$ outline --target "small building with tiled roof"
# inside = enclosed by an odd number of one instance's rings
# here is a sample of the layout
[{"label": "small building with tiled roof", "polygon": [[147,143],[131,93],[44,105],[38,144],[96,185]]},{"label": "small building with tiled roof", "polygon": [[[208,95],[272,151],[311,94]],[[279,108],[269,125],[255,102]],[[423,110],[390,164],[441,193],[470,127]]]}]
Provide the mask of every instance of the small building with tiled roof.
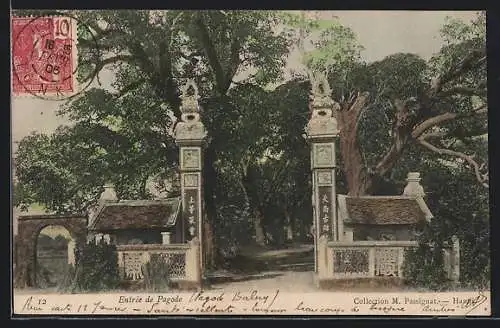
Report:
[{"label": "small building with tiled roof", "polygon": [[430,221],[433,216],[424,199],[425,194],[422,187],[419,182],[420,178],[418,173],[410,173],[408,177],[408,185],[402,195],[394,196],[361,196],[353,197],[345,195],[338,195],[338,208],[339,224],[343,225],[343,238],[346,240],[356,241],[361,240],[414,240],[422,223]]},{"label": "small building with tiled roof", "polygon": [[181,212],[181,198],[171,198],[156,200],[119,200],[117,199],[111,186],[106,186],[97,209],[92,215],[88,227],[90,238],[102,238],[111,239],[107,241],[117,245],[138,244],[163,244],[167,238],[167,243],[183,243],[182,221],[179,217]]}]

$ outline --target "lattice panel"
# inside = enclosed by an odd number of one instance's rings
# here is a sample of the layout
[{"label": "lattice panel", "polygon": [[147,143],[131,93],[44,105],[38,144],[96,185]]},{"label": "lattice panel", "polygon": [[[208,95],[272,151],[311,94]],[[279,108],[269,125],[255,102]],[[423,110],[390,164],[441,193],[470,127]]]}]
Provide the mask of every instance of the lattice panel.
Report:
[{"label": "lattice panel", "polygon": [[151,255],[151,257],[159,257],[163,259],[166,263],[168,268],[168,273],[170,278],[182,278],[186,276],[186,253],[156,253]]},{"label": "lattice panel", "polygon": [[124,278],[130,280],[140,280],[144,278],[142,271],[143,257],[143,253],[129,252],[131,253],[123,252],[123,258]]},{"label": "lattice panel", "polygon": [[398,261],[399,263],[399,253],[403,249],[395,248],[375,248],[375,276],[391,276],[396,277],[400,275]]},{"label": "lattice panel", "polygon": [[368,275],[369,271],[369,252],[365,249],[361,250],[357,249],[343,249],[339,250],[334,250],[334,274],[357,274]]}]

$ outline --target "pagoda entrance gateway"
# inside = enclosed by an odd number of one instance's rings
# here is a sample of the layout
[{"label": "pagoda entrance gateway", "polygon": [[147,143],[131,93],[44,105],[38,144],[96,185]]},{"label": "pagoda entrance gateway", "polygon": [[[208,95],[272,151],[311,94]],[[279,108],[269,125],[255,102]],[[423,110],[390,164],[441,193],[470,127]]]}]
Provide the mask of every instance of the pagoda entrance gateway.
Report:
[{"label": "pagoda entrance gateway", "polygon": [[[133,280],[145,279],[141,267],[153,259],[168,263],[170,279],[180,286],[201,288],[205,274],[205,252],[209,251],[204,231],[203,162],[203,151],[206,145],[207,133],[199,115],[197,86],[190,80],[182,90],[181,121],[177,123],[174,132],[175,142],[179,146],[181,198],[149,200],[118,200],[112,188],[105,188],[99,208],[88,220],[86,216],[40,216],[20,217],[18,241],[15,245],[15,287],[35,287],[36,257],[36,242],[39,232],[48,225],[60,225],[67,229],[77,246],[86,241],[113,243],[117,246],[119,267],[124,279]],[[358,286],[361,280],[372,282],[391,280],[399,284],[403,277],[403,266],[406,249],[418,247],[416,239],[420,225],[431,220],[433,216],[425,202],[425,193],[420,183],[420,173],[411,171],[408,175],[408,184],[401,195],[387,196],[360,196],[336,195],[336,144],[339,134],[334,111],[338,105],[330,97],[331,93],[325,75],[315,74],[311,77],[312,87],[312,115],[305,129],[305,136],[311,148],[312,192],[315,276],[318,287],[329,286],[341,281],[354,280],[353,286]],[[451,281],[457,282],[459,275],[459,241],[455,237],[452,243],[443,249],[445,268]],[[194,94],[189,94],[189,90],[194,90]]]}]

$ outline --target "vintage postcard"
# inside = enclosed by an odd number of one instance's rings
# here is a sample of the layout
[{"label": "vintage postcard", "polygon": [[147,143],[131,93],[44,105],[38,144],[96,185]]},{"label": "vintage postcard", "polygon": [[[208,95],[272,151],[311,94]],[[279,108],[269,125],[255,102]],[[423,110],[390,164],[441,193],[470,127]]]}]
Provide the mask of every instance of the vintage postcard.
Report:
[{"label": "vintage postcard", "polygon": [[273,315],[490,316],[490,256],[486,55],[486,12],[463,11],[270,11],[96,10],[13,10],[11,14],[12,166],[12,262],[13,316],[136,315]]}]

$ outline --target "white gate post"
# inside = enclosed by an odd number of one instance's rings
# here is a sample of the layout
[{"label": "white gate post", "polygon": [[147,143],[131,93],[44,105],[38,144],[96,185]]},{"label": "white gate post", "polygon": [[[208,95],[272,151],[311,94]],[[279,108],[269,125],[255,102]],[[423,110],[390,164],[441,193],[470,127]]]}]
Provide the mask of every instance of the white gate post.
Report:
[{"label": "white gate post", "polygon": [[315,248],[315,272],[318,272],[318,241],[321,236],[327,236],[329,240],[340,241],[342,231],[339,231],[339,225],[337,219],[335,178],[336,157],[335,154],[335,144],[339,134],[337,127],[337,121],[333,114],[333,109],[337,104],[330,98],[330,89],[325,76],[317,73],[311,76],[312,90],[312,115],[305,129],[305,136],[311,146],[311,156],[313,213]]},{"label": "white gate post", "polygon": [[[183,242],[188,241],[198,238],[200,246],[200,268],[203,273],[203,265],[204,261],[203,256],[204,239],[203,228],[203,183],[202,175],[203,161],[203,150],[206,145],[206,141],[207,133],[203,124],[200,119],[198,108],[198,91],[194,81],[190,80],[183,88],[181,97],[182,101],[181,109],[182,113],[181,118],[181,122],[177,123],[174,133],[176,143],[179,147],[180,155],[180,171],[182,206]],[[190,87],[194,89],[194,95],[188,95]]]}]

